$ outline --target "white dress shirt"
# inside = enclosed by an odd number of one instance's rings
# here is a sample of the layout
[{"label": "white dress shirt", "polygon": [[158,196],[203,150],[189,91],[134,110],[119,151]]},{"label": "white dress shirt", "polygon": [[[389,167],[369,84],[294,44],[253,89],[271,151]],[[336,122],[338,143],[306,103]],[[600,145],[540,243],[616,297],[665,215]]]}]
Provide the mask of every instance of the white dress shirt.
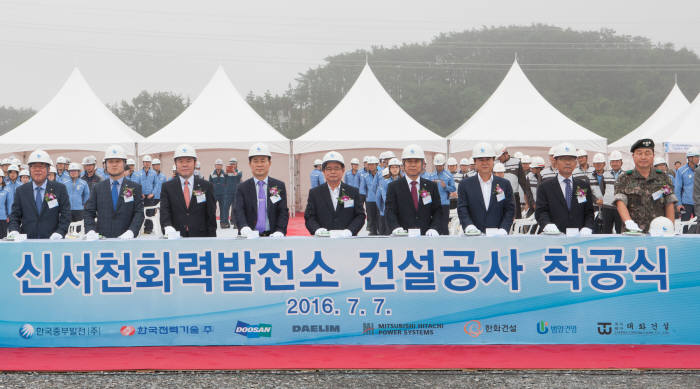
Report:
[{"label": "white dress shirt", "polygon": [[[413,181],[417,182],[416,189],[419,193],[420,191],[420,176],[417,177],[416,180],[411,180],[407,175],[406,178],[408,184],[409,192],[411,191]],[[420,192],[419,194],[419,201],[420,199]]]},{"label": "white dress shirt", "polygon": [[191,197],[193,193],[194,180],[194,176],[190,176],[188,179],[184,179],[182,176],[178,176],[180,180],[181,184],[181,188],[183,191],[183,195],[184,193],[185,181],[187,181],[190,194]]},{"label": "white dress shirt", "polygon": [[488,181],[484,181],[481,177],[481,175],[477,174],[484,201],[484,204],[487,211],[489,207],[492,189],[493,179],[493,173],[490,177]]},{"label": "white dress shirt", "polygon": [[340,186],[339,184],[335,189],[331,189],[330,185],[327,185],[329,189],[332,204],[334,208],[334,210],[337,210],[338,196],[339,198],[341,184]]},{"label": "white dress shirt", "polygon": [[[563,181],[567,178],[557,174],[557,176],[563,196],[566,201],[566,183]],[[574,187],[573,176],[569,177],[569,178],[572,191],[572,199],[574,196]]]},{"label": "white dress shirt", "polygon": [[[256,201],[257,199],[256,206],[256,211],[259,204],[258,193],[259,189],[258,182],[263,182],[263,193],[265,193],[265,201],[267,201],[268,185],[268,178],[270,178],[266,176],[264,180],[260,180],[254,177],[253,177],[255,185]],[[268,231],[270,230],[270,226],[269,219],[267,212],[264,214],[266,215],[265,226],[265,230]],[[251,227],[254,229],[255,227],[256,226]]]}]

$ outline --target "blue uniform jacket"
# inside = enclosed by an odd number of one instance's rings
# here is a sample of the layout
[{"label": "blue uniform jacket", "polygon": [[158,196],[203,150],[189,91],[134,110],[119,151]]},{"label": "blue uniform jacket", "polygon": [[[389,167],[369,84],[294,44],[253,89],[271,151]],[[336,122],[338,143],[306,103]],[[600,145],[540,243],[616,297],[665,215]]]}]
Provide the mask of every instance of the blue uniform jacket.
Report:
[{"label": "blue uniform jacket", "polygon": [[[435,181],[438,187],[438,191],[440,195],[440,199],[441,205],[449,205],[450,201],[449,198],[449,194],[456,191],[456,186],[453,177],[447,170],[443,170],[441,173],[437,173],[437,171],[430,173],[426,179]],[[440,181],[444,181],[446,185],[444,188],[440,182]]]},{"label": "blue uniform jacket", "polygon": [[693,193],[694,177],[694,170],[687,164],[677,170],[674,185],[674,191],[681,204],[687,204],[694,205]]},{"label": "blue uniform jacket", "polygon": [[311,188],[312,189],[316,187],[325,183],[325,178],[323,174],[320,170],[314,169],[310,172]]},{"label": "blue uniform jacket", "polygon": [[77,179],[75,182],[71,180],[64,183],[65,186],[68,193],[71,205],[71,210],[83,210],[85,204],[89,198],[90,191],[87,182],[81,179]]}]

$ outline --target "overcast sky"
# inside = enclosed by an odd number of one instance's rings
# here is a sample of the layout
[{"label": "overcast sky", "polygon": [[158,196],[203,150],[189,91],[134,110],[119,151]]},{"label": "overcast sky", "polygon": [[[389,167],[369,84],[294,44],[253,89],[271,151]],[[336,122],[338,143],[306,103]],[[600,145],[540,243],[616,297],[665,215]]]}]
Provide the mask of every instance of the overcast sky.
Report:
[{"label": "overcast sky", "polygon": [[700,0],[656,0],[617,1],[609,0],[568,1],[564,0],[499,0],[479,1],[457,0],[370,0],[337,1],[329,0],[258,1],[90,0],[0,0],[0,105],[43,107],[62,85],[73,67],[78,66],[99,97],[106,102],[129,99],[142,90],[165,90],[196,97],[219,64],[223,65],[240,92],[283,91],[299,72],[324,63],[323,57],[341,52],[379,45],[389,46],[405,42],[426,42],[439,32],[456,31],[487,25],[546,23],[575,29],[596,30],[602,27],[614,28],[618,33],[647,36],[654,41],[668,42],[700,52]]}]

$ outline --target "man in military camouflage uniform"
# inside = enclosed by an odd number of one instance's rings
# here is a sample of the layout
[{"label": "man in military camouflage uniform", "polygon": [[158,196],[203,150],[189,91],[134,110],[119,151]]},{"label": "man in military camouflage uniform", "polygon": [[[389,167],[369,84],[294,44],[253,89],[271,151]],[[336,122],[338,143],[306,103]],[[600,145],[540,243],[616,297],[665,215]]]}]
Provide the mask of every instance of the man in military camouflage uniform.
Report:
[{"label": "man in military camouflage uniform", "polygon": [[627,231],[637,231],[648,232],[650,221],[659,216],[664,216],[673,221],[674,217],[674,204],[678,201],[673,192],[673,188],[670,178],[662,171],[653,169],[654,143],[652,139],[640,139],[632,145],[631,150],[636,169],[627,171],[619,177],[615,185],[615,204]]},{"label": "man in military camouflage uniform", "polygon": [[516,205],[515,210],[515,218],[517,219],[522,218],[521,205],[520,207],[521,199],[523,199],[527,209],[534,208],[534,199],[530,190],[526,176],[519,158],[511,157],[506,147],[499,143],[496,147],[497,160],[503,164],[508,174],[506,177],[509,181],[513,190],[514,200]]}]

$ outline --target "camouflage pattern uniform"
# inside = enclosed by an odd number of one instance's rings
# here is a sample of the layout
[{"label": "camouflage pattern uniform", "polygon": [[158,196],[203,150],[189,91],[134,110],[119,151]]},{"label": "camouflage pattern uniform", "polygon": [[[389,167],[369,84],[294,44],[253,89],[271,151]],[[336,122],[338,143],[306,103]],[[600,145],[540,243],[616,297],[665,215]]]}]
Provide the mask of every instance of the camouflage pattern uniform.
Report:
[{"label": "camouflage pattern uniform", "polygon": [[[627,206],[631,219],[636,222],[643,232],[648,232],[650,222],[656,217],[661,216],[665,216],[665,206],[670,203],[675,203],[678,201],[676,197],[673,193],[673,185],[669,177],[660,170],[652,169],[648,178],[645,179],[636,169],[630,170],[619,176],[615,184],[615,193],[614,202],[621,201]],[[668,194],[662,194],[660,198],[654,201],[653,194],[658,191],[663,191],[666,185]]]}]

